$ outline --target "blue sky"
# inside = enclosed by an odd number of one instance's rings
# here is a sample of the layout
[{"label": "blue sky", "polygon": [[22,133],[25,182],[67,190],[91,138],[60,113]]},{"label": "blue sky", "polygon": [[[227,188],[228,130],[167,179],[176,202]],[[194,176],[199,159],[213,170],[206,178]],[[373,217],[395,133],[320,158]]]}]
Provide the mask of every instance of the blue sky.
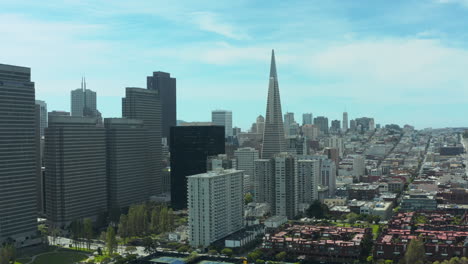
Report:
[{"label": "blue sky", "polygon": [[342,112],[346,109],[351,119],[363,116],[375,117],[376,123],[414,124],[417,128],[456,126],[468,126],[468,0],[385,0],[354,1],[350,0],[268,1],[237,0],[233,1],[115,1],[80,1],[74,0],[43,1],[0,0],[0,62],[31,67],[33,80],[36,84],[36,98],[47,101],[50,110],[69,110],[69,91],[79,87],[82,74],[86,76],[88,87],[98,92],[98,107],[105,117],[121,117],[121,101],[126,87],[146,87],[146,76],[155,71],[165,71],[177,78],[178,100],[178,119],[193,121],[209,120],[213,109],[232,109],[234,125],[247,129],[257,116],[265,113],[271,48],[275,48],[283,112],[294,112],[299,123],[303,112],[312,112],[314,116],[324,115],[332,119],[341,119]]}]

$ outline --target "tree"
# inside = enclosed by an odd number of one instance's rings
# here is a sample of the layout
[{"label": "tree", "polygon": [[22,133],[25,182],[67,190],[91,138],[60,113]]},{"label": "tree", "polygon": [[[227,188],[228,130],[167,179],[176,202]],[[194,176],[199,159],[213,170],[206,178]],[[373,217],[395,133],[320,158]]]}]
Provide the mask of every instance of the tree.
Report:
[{"label": "tree", "polygon": [[120,217],[120,218],[118,226],[118,233],[121,238],[125,241],[129,236],[128,231],[128,219],[126,215],[124,214],[123,213]]},{"label": "tree", "polygon": [[186,252],[190,251],[189,250],[189,247],[185,245],[180,246],[177,250],[177,252],[181,253]]},{"label": "tree", "polygon": [[249,203],[253,202],[253,197],[251,193],[247,193],[246,195],[245,193],[244,199],[245,205],[249,204]]},{"label": "tree", "polygon": [[355,213],[350,213],[346,215],[346,218],[350,224],[354,224],[358,218],[360,216]]},{"label": "tree", "polygon": [[424,244],[423,243],[419,238],[416,238],[411,240],[409,244],[403,259],[403,262],[407,264],[420,264],[424,263],[425,257],[426,257],[425,252]]},{"label": "tree", "polygon": [[282,261],[286,258],[287,254],[287,253],[283,251],[284,252],[281,252],[275,255],[275,257],[278,261]]},{"label": "tree", "polygon": [[373,256],[368,256],[366,260],[368,263],[373,263]]},{"label": "tree", "polygon": [[112,255],[114,252],[117,246],[117,242],[114,228],[111,226],[110,226],[107,228],[106,243],[107,250],[109,255]]},{"label": "tree", "polygon": [[212,249],[208,251],[208,254],[211,255],[218,255],[218,251],[216,249]]},{"label": "tree", "polygon": [[93,228],[92,220],[90,218],[86,218],[84,221],[83,226],[84,224],[84,236],[86,240],[87,245],[87,249],[89,250],[91,246],[91,241],[94,235]]},{"label": "tree", "polygon": [[154,240],[150,237],[145,237],[143,240],[143,245],[145,253],[149,254],[153,254],[156,253],[157,249],[157,246]]},{"label": "tree", "polygon": [[156,233],[156,234],[159,233],[159,217],[156,209],[153,209],[151,213],[151,219],[150,228],[151,232]]},{"label": "tree", "polygon": [[44,245],[48,245],[48,229],[46,225],[44,224],[40,224],[42,225],[38,225],[38,229],[41,235],[41,238],[42,242]]},{"label": "tree", "polygon": [[261,253],[257,251],[254,251],[250,253],[247,256],[247,257],[249,261],[249,262],[253,263],[251,262],[256,262],[256,260],[260,258],[262,255]]},{"label": "tree", "polygon": [[329,213],[328,207],[324,204],[322,204],[319,200],[315,200],[306,211],[306,215],[311,218],[314,217],[318,219],[326,218],[328,215],[328,211]]},{"label": "tree", "polygon": [[226,256],[230,257],[234,254],[233,253],[232,249],[228,248],[225,248],[221,251],[221,255],[222,254]]}]

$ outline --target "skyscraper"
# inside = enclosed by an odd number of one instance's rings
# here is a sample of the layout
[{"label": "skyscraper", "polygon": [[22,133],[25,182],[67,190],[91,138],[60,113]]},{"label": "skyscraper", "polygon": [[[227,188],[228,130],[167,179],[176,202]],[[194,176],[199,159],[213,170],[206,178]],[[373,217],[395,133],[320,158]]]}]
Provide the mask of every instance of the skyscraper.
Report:
[{"label": "skyscraper", "polygon": [[255,168],[254,171],[255,175],[254,180],[254,201],[258,203],[269,203],[272,209],[274,207],[274,203],[275,199],[274,195],[274,165],[271,159],[259,159],[254,161]]},{"label": "skyscraper", "polygon": [[297,189],[298,193],[298,204],[306,204],[310,205],[313,201],[318,199],[318,188],[320,172],[320,162],[317,160],[308,159],[304,158],[299,158],[298,163],[298,185]]},{"label": "skyscraper", "polygon": [[58,226],[68,225],[71,221],[88,217],[94,218],[107,210],[106,153],[105,128],[97,126],[96,118],[86,117],[52,116],[49,120],[49,125],[45,132],[45,161],[46,173],[45,182],[46,212],[48,220]]},{"label": "skyscraper", "polygon": [[349,127],[348,126],[349,122],[348,121],[348,113],[346,112],[343,113],[343,118],[342,122],[343,132],[346,132],[347,131]]},{"label": "skyscraper", "polygon": [[268,95],[266,113],[265,128],[263,138],[263,142],[261,155],[262,159],[267,159],[271,158],[274,154],[282,152],[286,150],[286,146],[282,115],[281,105],[277,73],[275,59],[274,50],[272,50],[269,83]]},{"label": "skyscraper", "polygon": [[147,155],[149,155],[150,165],[147,181],[147,196],[159,195],[163,192],[162,187],[163,182],[162,175],[162,144],[161,135],[162,131],[161,124],[161,105],[158,90],[151,90],[140,88],[126,88],[126,97],[122,99],[122,113],[123,117],[133,119],[138,119],[143,121],[145,127],[148,131],[149,135],[147,139],[148,150]]},{"label": "skyscraper", "polygon": [[295,124],[294,113],[290,112],[288,112],[284,114],[284,130],[286,135],[290,135],[290,127],[294,122]]},{"label": "skyscraper", "polygon": [[229,235],[243,228],[243,205],[244,201],[243,197],[243,172],[233,169],[225,170],[220,169],[208,172],[187,177],[188,181],[188,220],[190,245],[194,247],[202,246],[207,247],[212,243]]},{"label": "skyscraper", "polygon": [[175,210],[187,208],[187,176],[203,173],[207,172],[207,157],[225,153],[225,135],[224,137],[225,128],[220,126],[207,125],[203,126],[183,126],[171,127],[171,140],[170,144],[171,160],[171,205]]},{"label": "skyscraper", "polygon": [[254,172],[255,166],[254,161],[258,159],[259,158],[259,154],[257,150],[253,148],[249,147],[244,147],[246,148],[240,148],[235,151],[234,154],[237,160],[237,169],[244,171],[244,175],[249,175],[251,180],[249,188],[250,190],[254,189],[255,176]]},{"label": "skyscraper", "polygon": [[43,137],[44,135],[44,130],[47,126],[47,116],[48,118],[47,106],[46,102],[39,100],[35,100],[35,104],[39,105],[40,125],[40,136]]},{"label": "skyscraper", "polygon": [[337,133],[341,132],[341,128],[340,121],[338,120],[332,120],[331,125],[331,129],[333,133]]},{"label": "skyscraper", "polygon": [[327,117],[320,116],[315,118],[314,119],[314,125],[316,125],[321,133],[322,134],[328,134],[329,130],[328,119]]},{"label": "skyscraper", "polygon": [[37,234],[37,205],[36,201],[37,165],[36,155],[38,155],[35,127],[35,87],[30,78],[30,68],[0,64],[0,191],[0,243],[5,242],[8,238],[12,238],[18,243],[24,242],[23,246],[28,244],[27,239]]},{"label": "skyscraper", "polygon": [[83,77],[81,84],[81,88],[76,89],[71,91],[71,115],[81,117],[79,116],[97,117],[101,115],[98,113],[96,105],[96,92],[86,88],[86,81]]},{"label": "skyscraper", "polygon": [[302,125],[309,125],[313,124],[313,118],[312,113],[304,113],[302,117],[303,121]]},{"label": "skyscraper", "polygon": [[263,135],[264,133],[265,124],[265,120],[263,116],[261,115],[259,115],[256,120],[256,127],[257,125],[256,129],[257,133]]},{"label": "skyscraper", "polygon": [[170,142],[170,127],[177,125],[177,111],[176,88],[176,78],[170,76],[170,73],[162,72],[158,71],[153,73],[153,75],[147,77],[147,89],[153,90],[157,90],[159,93],[161,103],[162,137],[168,138],[168,142]]},{"label": "skyscraper", "polygon": [[280,153],[273,158],[275,183],[274,185],[275,193],[275,205],[273,210],[275,215],[286,216],[290,219],[292,219],[297,215],[298,209],[298,192],[297,185],[298,181],[297,160],[296,156],[285,153]]},{"label": "skyscraper", "polygon": [[231,111],[223,110],[215,110],[213,111],[212,112],[212,123],[215,125],[220,126],[224,126],[225,130],[225,136],[226,138],[231,137],[233,136],[232,123],[232,113]]},{"label": "skyscraper", "polygon": [[147,189],[147,180],[149,176],[150,161],[147,155],[149,134],[142,120],[122,118],[105,118],[104,123],[106,131],[107,169],[109,208],[113,209],[127,207],[133,204],[137,204],[145,201],[149,198],[146,192],[141,191]]}]

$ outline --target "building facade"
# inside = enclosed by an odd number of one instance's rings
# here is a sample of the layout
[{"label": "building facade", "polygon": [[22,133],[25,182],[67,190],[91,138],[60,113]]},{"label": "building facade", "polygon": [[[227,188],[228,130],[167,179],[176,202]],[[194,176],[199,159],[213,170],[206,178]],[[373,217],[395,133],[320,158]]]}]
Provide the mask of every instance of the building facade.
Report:
[{"label": "building facade", "polygon": [[88,217],[94,218],[107,210],[106,150],[105,129],[97,126],[97,118],[54,116],[49,119],[49,125],[45,132],[45,162],[46,172],[45,183],[46,213],[48,221],[59,227],[64,227],[74,220]]},{"label": "building facade", "polygon": [[304,159],[299,159],[297,163],[298,165],[298,180],[297,184],[298,198],[298,204],[308,204],[310,205],[313,201],[318,199],[318,188],[320,172],[320,163],[318,160]]},{"label": "building facade", "polygon": [[342,124],[343,132],[346,132],[349,128],[348,113],[346,112],[343,113],[343,117]]},{"label": "building facade", "polygon": [[234,169],[226,170],[221,169],[205,173],[194,175],[187,177],[188,181],[188,215],[189,237],[190,245],[195,248],[200,246],[207,247],[212,243],[242,229],[243,227],[243,205],[244,201],[243,190],[243,172]]},{"label": "building facade", "polygon": [[44,130],[47,126],[47,120],[48,114],[47,109],[47,105],[45,101],[37,100],[35,100],[35,102],[38,106],[39,105],[40,126],[40,133],[41,139],[44,135]]},{"label": "building facade", "polygon": [[157,90],[160,98],[161,113],[162,137],[167,138],[169,143],[170,131],[170,127],[177,126],[177,115],[176,84],[176,78],[170,76],[170,73],[162,72],[158,71],[153,73],[153,75],[147,77],[147,89],[152,90]]},{"label": "building facade", "polygon": [[219,126],[223,126],[225,129],[225,136],[226,138],[231,137],[233,136],[232,123],[232,111],[222,110],[216,110],[212,111],[212,123],[215,125]]},{"label": "building facade", "polygon": [[259,159],[259,154],[257,150],[253,148],[249,147],[244,147],[246,148],[241,148],[237,149],[234,153],[234,155],[237,161],[237,169],[240,170],[244,171],[244,175],[249,175],[251,180],[251,185],[250,183],[249,189],[252,190],[256,187],[254,187],[255,177],[255,160]]},{"label": "building facade", "polygon": [[171,127],[171,140],[170,144],[171,160],[171,204],[174,209],[182,209],[187,208],[187,176],[203,173],[207,171],[207,157],[225,153],[225,138],[224,134],[225,130],[223,126],[179,126],[177,127]]},{"label": "building facade", "polygon": [[312,113],[304,113],[302,116],[302,121],[303,119],[302,125],[312,125],[313,123],[313,117]]},{"label": "building facade", "polygon": [[81,88],[76,89],[71,91],[71,115],[80,117],[85,116],[89,116],[97,113],[97,105],[96,92],[86,88],[86,82],[83,78],[81,85]]},{"label": "building facade", "polygon": [[315,118],[314,119],[314,126],[315,124],[318,128],[321,134],[325,135],[329,133],[329,125],[328,118],[326,117],[320,116]]},{"label": "building facade", "polygon": [[298,179],[298,175],[297,160],[295,156],[285,153],[280,153],[273,158],[275,183],[274,186],[275,198],[274,214],[278,216],[285,216],[292,220],[298,213],[298,191],[297,187]]},{"label": "building facade", "polygon": [[142,120],[146,129],[148,130],[147,145],[148,145],[147,154],[150,160],[150,174],[147,181],[147,195],[150,196],[158,195],[163,193],[163,174],[162,151],[162,142],[161,138],[162,133],[161,118],[161,104],[158,90],[151,90],[140,88],[126,88],[126,97],[122,99],[122,116],[125,118]]},{"label": "building facade", "polygon": [[19,245],[25,245],[31,237],[37,234],[37,208],[36,197],[38,175],[37,174],[37,158],[38,153],[35,128],[35,87],[31,79],[31,68],[0,64],[0,147],[0,192],[0,243],[6,242],[10,237]]}]

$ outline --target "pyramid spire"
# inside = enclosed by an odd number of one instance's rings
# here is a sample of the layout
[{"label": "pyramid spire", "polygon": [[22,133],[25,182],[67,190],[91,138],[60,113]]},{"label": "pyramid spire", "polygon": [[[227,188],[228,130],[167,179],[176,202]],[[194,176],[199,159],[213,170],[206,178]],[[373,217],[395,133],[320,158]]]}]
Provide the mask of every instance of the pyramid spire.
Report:
[{"label": "pyramid spire", "polygon": [[282,152],[286,151],[286,144],[283,123],[279,87],[274,53],[274,49],[272,51],[268,95],[266,111],[265,122],[265,126],[263,138],[263,142],[262,151],[261,155],[263,159],[268,159],[272,157],[276,154]]},{"label": "pyramid spire", "polygon": [[272,49],[271,61],[270,72],[270,77],[272,77],[277,78],[277,74],[275,58],[274,49]]}]

